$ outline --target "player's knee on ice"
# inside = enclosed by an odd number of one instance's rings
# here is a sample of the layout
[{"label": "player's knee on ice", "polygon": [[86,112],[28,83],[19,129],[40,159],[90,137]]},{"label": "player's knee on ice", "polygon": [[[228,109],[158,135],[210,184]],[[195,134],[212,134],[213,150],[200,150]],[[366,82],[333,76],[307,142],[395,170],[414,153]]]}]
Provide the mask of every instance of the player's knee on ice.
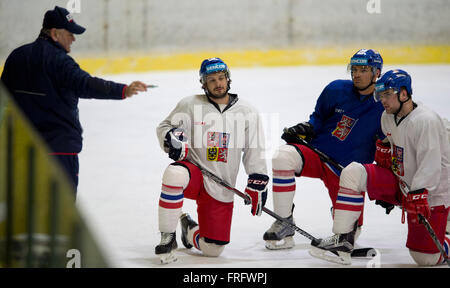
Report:
[{"label": "player's knee on ice", "polygon": [[409,250],[409,252],[414,261],[420,266],[433,266],[439,264],[438,262],[441,256],[440,253],[430,254],[418,252],[413,250]]},{"label": "player's knee on ice", "polygon": [[362,164],[356,162],[352,162],[344,168],[341,173],[339,186],[359,192],[362,191],[366,191],[367,181],[367,174],[366,170]]},{"label": "player's knee on ice", "polygon": [[282,145],[277,149],[272,158],[272,168],[276,170],[295,170],[296,173],[300,173],[303,166],[302,158],[299,153],[294,146],[290,145]]},{"label": "player's knee on ice", "polygon": [[203,255],[210,257],[218,257],[223,251],[225,247],[225,245],[219,245],[215,243],[210,242],[206,242],[204,238],[202,236],[199,241],[200,250],[202,251]]}]

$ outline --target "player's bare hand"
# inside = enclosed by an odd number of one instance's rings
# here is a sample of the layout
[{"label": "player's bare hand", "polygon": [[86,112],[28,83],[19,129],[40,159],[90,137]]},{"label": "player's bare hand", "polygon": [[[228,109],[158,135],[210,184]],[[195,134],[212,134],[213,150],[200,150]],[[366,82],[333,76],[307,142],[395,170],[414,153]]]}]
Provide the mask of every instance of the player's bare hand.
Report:
[{"label": "player's bare hand", "polygon": [[144,83],[139,81],[135,81],[128,85],[125,91],[125,97],[127,98],[132,96],[138,94],[138,92],[143,92],[147,91],[147,85]]}]

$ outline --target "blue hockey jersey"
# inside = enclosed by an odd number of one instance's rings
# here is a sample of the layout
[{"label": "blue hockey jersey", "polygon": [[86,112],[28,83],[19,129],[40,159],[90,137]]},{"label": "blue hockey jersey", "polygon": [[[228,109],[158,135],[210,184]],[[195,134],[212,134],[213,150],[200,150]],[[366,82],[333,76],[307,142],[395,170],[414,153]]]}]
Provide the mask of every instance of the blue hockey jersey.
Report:
[{"label": "blue hockey jersey", "polygon": [[[327,85],[318,98],[314,111],[310,116],[309,122],[313,125],[316,137],[309,143],[345,167],[349,164],[354,161],[361,163],[370,163],[374,162],[375,144],[377,138],[383,139],[385,137],[381,129],[381,116],[384,108],[380,102],[376,102],[372,94],[368,95],[360,95],[353,85],[352,80],[336,80]],[[340,171],[331,165],[328,165],[334,170],[337,175],[340,175]]]}]

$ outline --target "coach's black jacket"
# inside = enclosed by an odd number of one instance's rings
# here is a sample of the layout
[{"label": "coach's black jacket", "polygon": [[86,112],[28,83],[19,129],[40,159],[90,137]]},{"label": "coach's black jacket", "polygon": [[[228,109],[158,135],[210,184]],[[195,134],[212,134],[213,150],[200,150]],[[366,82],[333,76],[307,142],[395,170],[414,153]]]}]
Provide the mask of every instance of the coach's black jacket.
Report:
[{"label": "coach's black jacket", "polygon": [[104,80],[91,76],[80,68],[73,58],[69,56],[63,47],[42,33],[35,42],[16,48],[7,58],[1,78],[16,102],[33,124],[53,151],[57,153],[79,153],[82,148],[82,128],[79,120],[78,103],[79,98],[114,99],[123,99],[126,85]]}]

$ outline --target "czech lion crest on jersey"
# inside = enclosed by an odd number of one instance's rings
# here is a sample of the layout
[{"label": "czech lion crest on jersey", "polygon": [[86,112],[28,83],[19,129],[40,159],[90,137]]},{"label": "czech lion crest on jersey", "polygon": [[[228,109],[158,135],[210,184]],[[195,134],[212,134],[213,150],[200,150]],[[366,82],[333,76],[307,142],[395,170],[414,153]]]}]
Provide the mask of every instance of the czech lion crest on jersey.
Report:
[{"label": "czech lion crest on jersey", "polygon": [[336,128],[332,133],[332,135],[338,138],[339,140],[344,141],[347,137],[355,125],[357,121],[357,118],[356,120],[348,116],[344,115],[343,115],[341,119],[338,123]]},{"label": "czech lion crest on jersey", "polygon": [[208,161],[227,162],[228,150],[229,139],[230,133],[212,132],[207,132],[207,157]]},{"label": "czech lion crest on jersey", "polygon": [[394,145],[393,146],[392,165],[392,171],[399,176],[404,176],[404,149],[401,147]]}]

